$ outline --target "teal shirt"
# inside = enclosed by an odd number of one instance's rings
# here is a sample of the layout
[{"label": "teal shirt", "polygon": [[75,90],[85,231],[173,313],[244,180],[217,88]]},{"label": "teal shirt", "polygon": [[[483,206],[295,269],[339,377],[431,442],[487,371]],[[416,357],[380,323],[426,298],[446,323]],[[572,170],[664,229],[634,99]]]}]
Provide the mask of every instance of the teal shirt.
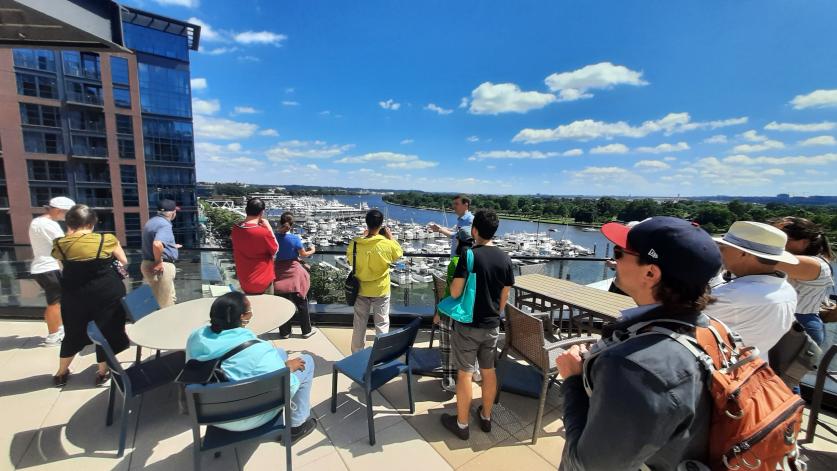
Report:
[{"label": "teal shirt", "polygon": [[[263,341],[253,345],[234,355],[221,364],[221,368],[231,381],[241,380],[276,371],[285,367],[285,362],[280,353],[271,343]],[[187,342],[186,351],[187,360],[194,359],[201,361],[205,361],[218,358],[244,342],[257,338],[253,332],[245,328],[238,328],[225,330],[220,333],[214,333],[208,325],[197,329],[191,334]],[[253,417],[215,426],[232,431],[242,431],[256,428],[270,421],[280,412],[281,408]],[[299,388],[300,383],[296,375],[290,374],[292,397]]]}]

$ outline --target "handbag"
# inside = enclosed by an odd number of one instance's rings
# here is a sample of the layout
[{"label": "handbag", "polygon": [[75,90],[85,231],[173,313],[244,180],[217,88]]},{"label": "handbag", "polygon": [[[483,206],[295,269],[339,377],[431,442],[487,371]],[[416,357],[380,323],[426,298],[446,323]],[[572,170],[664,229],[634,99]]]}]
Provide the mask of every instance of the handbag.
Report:
[{"label": "handbag", "polygon": [[474,304],[476,296],[476,276],[473,270],[473,254],[471,248],[466,251],[466,263],[468,274],[462,294],[457,298],[450,296],[446,297],[439,302],[437,309],[443,314],[458,322],[468,324],[473,322],[473,316]]},{"label": "handbag", "polygon": [[799,384],[804,376],[817,368],[822,357],[822,350],[806,332],[801,324],[794,321],[790,329],[768,352],[770,366],[790,388]]},{"label": "handbag", "polygon": [[360,282],[355,275],[356,271],[356,264],[357,242],[354,241],[352,260],[352,268],[344,283],[344,291],[346,304],[350,306],[354,306],[360,289]]},{"label": "handbag", "polygon": [[258,339],[251,339],[237,346],[219,358],[203,361],[192,359],[187,362],[175,381],[184,384],[206,384],[230,381],[220,366],[223,362],[236,354],[253,345],[260,342]]}]

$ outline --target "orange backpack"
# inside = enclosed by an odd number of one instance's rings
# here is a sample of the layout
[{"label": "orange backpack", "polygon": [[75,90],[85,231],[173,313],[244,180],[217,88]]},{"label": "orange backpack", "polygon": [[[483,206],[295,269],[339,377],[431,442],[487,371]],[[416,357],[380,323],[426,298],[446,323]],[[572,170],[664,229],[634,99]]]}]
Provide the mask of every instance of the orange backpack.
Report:
[{"label": "orange backpack", "polygon": [[[741,346],[741,337],[731,331],[720,321],[711,318],[710,327],[695,327],[696,337],[678,333],[662,326],[668,324],[693,325],[672,319],[664,319],[632,325],[628,330],[628,337],[617,343],[639,336],[652,335],[666,335],[678,342],[693,354],[709,373],[707,384],[713,401],[713,415],[710,423],[709,460],[706,464],[714,471],[751,471],[775,471],[780,464],[794,470],[805,465],[797,461],[798,454],[797,437],[801,427],[804,401],[790,390],[783,381],[758,354],[757,348]],[[585,361],[585,386],[590,394],[586,371],[589,361]],[[594,349],[595,355],[601,354],[602,349]],[[613,345],[605,339],[606,349]]]}]

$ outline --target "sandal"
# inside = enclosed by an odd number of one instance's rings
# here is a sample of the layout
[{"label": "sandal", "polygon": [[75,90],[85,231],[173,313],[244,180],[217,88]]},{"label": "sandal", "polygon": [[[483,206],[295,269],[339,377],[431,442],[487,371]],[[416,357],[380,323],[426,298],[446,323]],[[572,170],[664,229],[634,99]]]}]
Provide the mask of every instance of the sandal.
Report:
[{"label": "sandal", "polygon": [[97,371],[96,375],[95,386],[99,387],[105,385],[110,378],[110,376],[111,378],[110,371],[108,371],[103,374]]},{"label": "sandal", "polygon": [[59,375],[54,375],[53,378],[53,382],[55,387],[62,387],[66,385],[68,381],[68,379],[71,374],[69,370],[63,374]]}]

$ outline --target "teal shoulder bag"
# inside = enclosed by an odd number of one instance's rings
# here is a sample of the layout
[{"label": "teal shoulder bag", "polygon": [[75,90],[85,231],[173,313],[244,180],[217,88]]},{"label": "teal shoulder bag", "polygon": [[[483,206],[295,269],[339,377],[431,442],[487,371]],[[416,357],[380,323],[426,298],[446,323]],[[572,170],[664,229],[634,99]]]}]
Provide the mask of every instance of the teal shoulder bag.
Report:
[{"label": "teal shoulder bag", "polygon": [[456,298],[449,296],[442,299],[438,305],[438,310],[443,314],[461,323],[471,323],[473,320],[473,312],[476,294],[476,276],[473,271],[473,254],[471,249],[468,249],[466,255],[468,273],[463,291],[460,297]]}]

